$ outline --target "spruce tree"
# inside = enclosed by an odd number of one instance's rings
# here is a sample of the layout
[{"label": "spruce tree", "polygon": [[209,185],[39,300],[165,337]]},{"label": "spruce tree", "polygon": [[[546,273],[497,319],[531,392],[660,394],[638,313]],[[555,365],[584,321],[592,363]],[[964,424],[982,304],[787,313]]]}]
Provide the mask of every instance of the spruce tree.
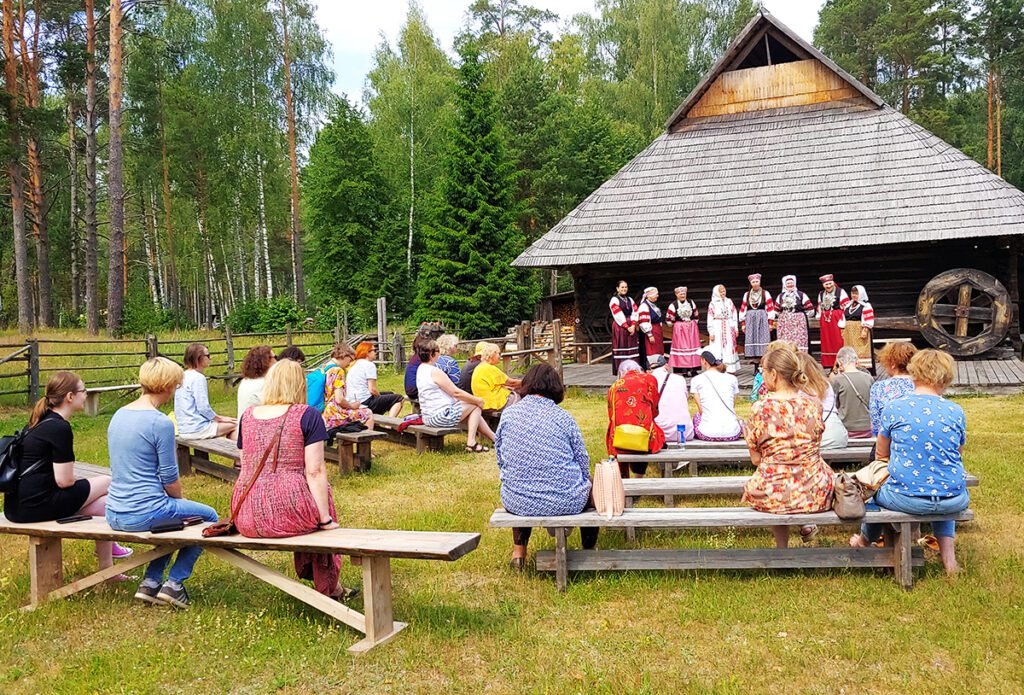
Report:
[{"label": "spruce tree", "polygon": [[496,124],[495,96],[486,85],[477,45],[463,37],[457,46],[462,60],[456,94],[456,114],[443,164],[442,179],[425,235],[425,249],[418,278],[417,317],[422,320],[441,320],[467,337],[494,336],[511,324],[529,317],[538,295],[537,282],[530,271],[512,267],[511,263],[526,245],[517,220],[512,172]]}]

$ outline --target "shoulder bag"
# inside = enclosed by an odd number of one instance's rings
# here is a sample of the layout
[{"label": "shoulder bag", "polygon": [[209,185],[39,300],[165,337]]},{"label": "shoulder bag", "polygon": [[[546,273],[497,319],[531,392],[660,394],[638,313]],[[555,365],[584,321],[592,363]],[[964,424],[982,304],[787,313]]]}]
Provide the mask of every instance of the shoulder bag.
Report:
[{"label": "shoulder bag", "polygon": [[232,509],[228,520],[217,522],[203,529],[202,533],[203,537],[212,537],[233,535],[238,532],[235,524],[235,520],[240,509],[252,488],[259,477],[272,450],[275,452],[274,456],[273,469],[276,470],[278,461],[279,445],[284,425],[288,418],[292,406],[290,406],[283,416],[274,437],[267,447],[253,475],[248,482],[242,494],[239,498],[236,506]]},{"label": "shoulder bag", "polygon": [[614,516],[621,516],[625,506],[625,494],[621,475],[617,461],[613,459],[599,462],[595,466],[592,487],[592,498],[597,512],[609,520]]},{"label": "shoulder bag", "polygon": [[844,371],[841,375],[846,379],[860,403],[865,407],[863,408],[870,410],[868,403],[864,399],[859,392],[855,386],[852,380]]}]

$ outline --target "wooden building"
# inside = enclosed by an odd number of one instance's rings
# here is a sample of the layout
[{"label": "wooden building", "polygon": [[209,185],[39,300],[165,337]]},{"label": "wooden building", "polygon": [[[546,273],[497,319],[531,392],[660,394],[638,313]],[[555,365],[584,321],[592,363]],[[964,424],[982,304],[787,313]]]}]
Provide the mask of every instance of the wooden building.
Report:
[{"label": "wooden building", "polygon": [[[832,272],[842,287],[864,284],[875,307],[879,329],[914,331],[958,354],[979,354],[1008,336],[1018,342],[1020,250],[1024,233],[1024,194],[944,141],[912,122],[765,11],[749,22],[721,59],[667,121],[666,131],[522,254],[515,265],[563,269],[573,274],[579,327],[591,341],[605,339],[609,331],[608,300],[618,279],[628,280],[634,297],[647,285],[659,286],[665,306],[675,285],[688,285],[690,296],[704,306],[714,285],[723,282],[738,305],[749,272],[761,272],[766,289],[778,293],[783,274],[796,274],[800,288],[816,297],[819,275]],[[972,269],[934,280],[953,269]]]}]

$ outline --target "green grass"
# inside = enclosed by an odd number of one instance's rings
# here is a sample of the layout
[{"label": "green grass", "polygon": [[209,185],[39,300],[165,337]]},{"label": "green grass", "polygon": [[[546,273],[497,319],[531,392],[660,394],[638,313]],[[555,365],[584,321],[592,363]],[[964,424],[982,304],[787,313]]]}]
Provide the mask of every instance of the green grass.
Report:
[{"label": "green grass", "polygon": [[[1024,692],[1024,550],[1019,531],[1024,521],[1022,490],[1024,396],[962,399],[969,422],[968,469],[982,479],[972,494],[977,521],[961,526],[957,546],[966,572],[954,581],[946,578],[934,558],[917,575],[915,590],[905,594],[885,572],[851,571],[581,573],[571,577],[567,593],[556,592],[552,575],[509,571],[510,532],[486,528],[488,516],[498,504],[498,478],[493,454],[467,455],[456,437],[444,453],[422,455],[390,443],[377,444],[370,474],[331,478],[343,526],[476,531],[483,535],[479,549],[453,564],[398,560],[393,563],[396,618],[410,624],[394,641],[359,658],[346,654],[359,635],[207,555],[200,559],[190,584],[195,606],[185,613],[139,606],[132,601],[133,584],[86,592],[30,613],[21,612],[29,587],[24,537],[0,537],[0,693],[315,692],[590,693],[905,692]],[[647,547],[770,545],[768,531],[642,533],[638,542]],[[581,424],[592,458],[604,455],[604,400],[573,393],[565,404]],[[74,419],[78,459],[106,465],[105,436],[108,414]],[[231,486],[202,475],[185,480],[186,495],[226,511]],[[65,543],[65,575],[82,576],[94,566],[90,543]],[[221,412],[233,412],[233,396],[214,383],[210,392]],[[24,422],[25,409],[0,411],[0,432]],[[282,554],[260,554],[260,559],[290,574],[290,559]],[[849,532],[833,529],[819,537],[822,544],[843,544]],[[600,547],[625,547],[623,533],[602,533]],[[535,532],[530,551],[554,546],[547,534]],[[360,583],[358,568],[345,564],[342,579],[352,586]],[[398,374],[381,375],[384,386],[398,388]],[[694,501],[700,504],[737,504],[720,499]]]}]

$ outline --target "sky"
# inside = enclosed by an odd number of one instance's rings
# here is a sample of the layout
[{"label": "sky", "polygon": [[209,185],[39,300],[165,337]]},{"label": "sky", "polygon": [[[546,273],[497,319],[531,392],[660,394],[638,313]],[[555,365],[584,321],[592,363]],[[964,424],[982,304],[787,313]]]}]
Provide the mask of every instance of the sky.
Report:
[{"label": "sky", "polygon": [[[351,100],[361,101],[365,78],[370,69],[374,50],[384,38],[394,45],[406,14],[408,0],[319,0],[317,14],[320,25],[333,48],[336,92],[347,94]],[[429,25],[446,50],[451,51],[453,40],[464,24],[470,0],[420,0]],[[764,0],[765,8],[810,43],[823,0]],[[594,0],[530,0],[530,5],[558,13],[563,23],[579,12],[593,12]]]}]

